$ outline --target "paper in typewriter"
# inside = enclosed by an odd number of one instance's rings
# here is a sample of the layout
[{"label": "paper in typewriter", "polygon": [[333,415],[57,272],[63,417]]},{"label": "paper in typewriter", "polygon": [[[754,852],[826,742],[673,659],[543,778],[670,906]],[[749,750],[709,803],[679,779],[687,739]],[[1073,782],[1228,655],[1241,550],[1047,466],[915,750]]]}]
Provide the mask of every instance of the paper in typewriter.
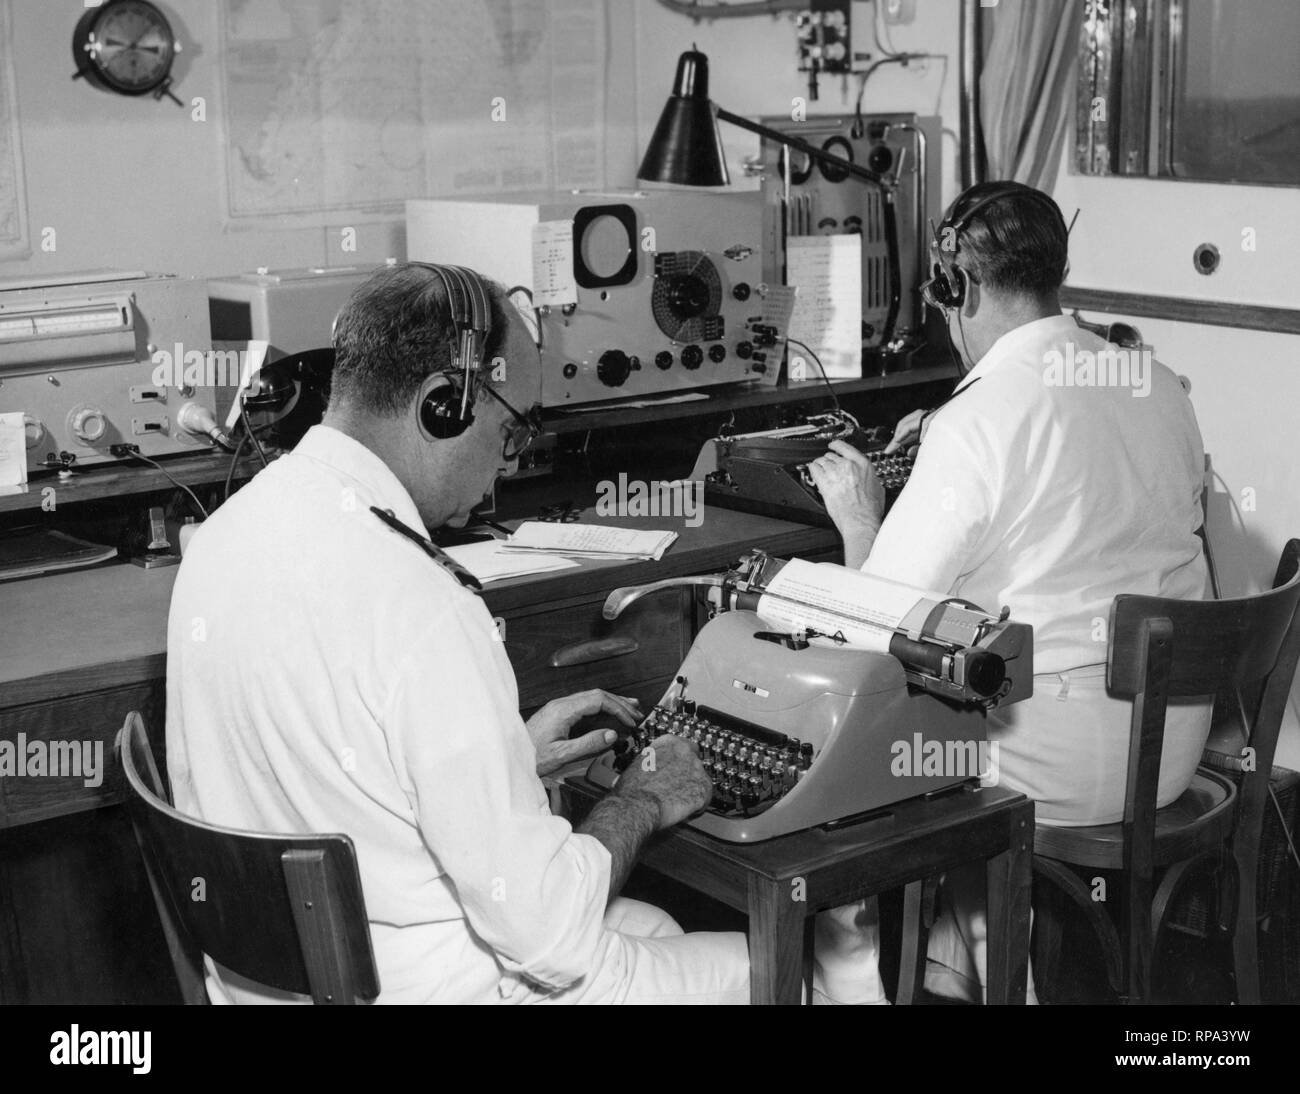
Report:
[{"label": "paper in typewriter", "polygon": [[924,601],[942,601],[945,596],[834,565],[790,559],[769,584],[757,603],[757,615],[767,625],[789,631],[811,630],[848,646],[878,652],[888,652],[889,641],[917,605]]}]

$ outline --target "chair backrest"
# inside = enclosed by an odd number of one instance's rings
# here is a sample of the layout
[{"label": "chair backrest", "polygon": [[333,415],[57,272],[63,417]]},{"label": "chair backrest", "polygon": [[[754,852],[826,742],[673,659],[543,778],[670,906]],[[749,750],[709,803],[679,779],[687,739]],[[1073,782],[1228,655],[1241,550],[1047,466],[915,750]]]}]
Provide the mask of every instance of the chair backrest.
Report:
[{"label": "chair backrest", "polygon": [[166,802],[140,714],[131,712],[118,735],[117,748],[131,793],[130,810],[165,927],[171,923],[183,939],[241,977],[283,991],[311,995],[316,1003],[351,1003],[375,998],[379,990],[361,884],[352,843],[345,835],[280,835],[246,832],[209,825],[179,813]]},{"label": "chair backrest", "polygon": [[[1253,596],[1219,601],[1186,601],[1135,595],[1117,595],[1111,609],[1106,683],[1113,693],[1133,699],[1125,820],[1125,843],[1132,845],[1134,832],[1152,833],[1167,702],[1172,697],[1211,696],[1223,689],[1259,689],[1260,698],[1248,730],[1254,761],[1254,777],[1247,781],[1237,815],[1260,813],[1282,718],[1300,654],[1300,540],[1292,540],[1285,546],[1274,590]],[[1139,859],[1150,853],[1148,846],[1136,848]]]}]

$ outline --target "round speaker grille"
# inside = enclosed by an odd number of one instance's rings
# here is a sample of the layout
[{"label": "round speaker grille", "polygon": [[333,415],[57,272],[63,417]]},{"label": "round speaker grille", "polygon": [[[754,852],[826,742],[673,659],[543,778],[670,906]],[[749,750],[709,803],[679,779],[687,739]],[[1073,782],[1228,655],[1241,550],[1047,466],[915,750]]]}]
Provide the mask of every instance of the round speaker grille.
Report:
[{"label": "round speaker grille", "polygon": [[702,252],[684,251],[656,255],[656,274],[652,291],[652,314],[660,330],[668,337],[679,342],[715,341],[723,337],[723,321],[720,312],[722,301],[721,278],[713,262]]}]

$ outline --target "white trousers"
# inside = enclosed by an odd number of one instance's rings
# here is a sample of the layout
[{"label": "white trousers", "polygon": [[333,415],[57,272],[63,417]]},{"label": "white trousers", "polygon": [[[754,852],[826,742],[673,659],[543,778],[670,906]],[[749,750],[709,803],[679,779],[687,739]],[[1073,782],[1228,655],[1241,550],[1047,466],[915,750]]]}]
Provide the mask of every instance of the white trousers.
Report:
[{"label": "white trousers", "polygon": [[610,904],[604,920],[606,932],[592,973],[565,990],[543,994],[522,983],[506,1001],[516,1003],[585,1004],[749,1004],[749,959],[745,934],[737,932],[684,932],[671,916],[650,904],[619,897]]}]

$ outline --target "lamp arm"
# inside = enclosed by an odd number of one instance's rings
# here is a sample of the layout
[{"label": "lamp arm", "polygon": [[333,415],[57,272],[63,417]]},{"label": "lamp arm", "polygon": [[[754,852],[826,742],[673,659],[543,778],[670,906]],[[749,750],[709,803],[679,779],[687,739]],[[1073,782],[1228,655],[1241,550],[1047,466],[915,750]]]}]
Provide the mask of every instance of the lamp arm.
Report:
[{"label": "lamp arm", "polygon": [[884,191],[887,199],[892,200],[897,184],[870,170],[798,138],[740,116],[715,105],[717,118],[785,146],[794,148],[819,161],[831,164],[860,180],[875,185]]}]

